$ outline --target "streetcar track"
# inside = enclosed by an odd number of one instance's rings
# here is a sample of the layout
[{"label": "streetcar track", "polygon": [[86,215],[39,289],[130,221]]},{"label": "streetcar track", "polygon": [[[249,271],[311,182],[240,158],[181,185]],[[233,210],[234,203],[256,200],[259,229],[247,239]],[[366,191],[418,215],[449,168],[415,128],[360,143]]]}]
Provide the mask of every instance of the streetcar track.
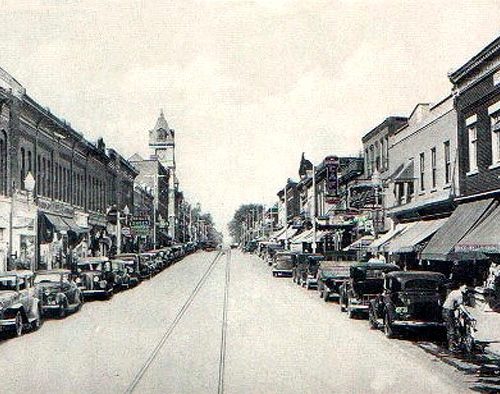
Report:
[{"label": "streetcar track", "polygon": [[221,341],[219,359],[218,382],[218,394],[223,394],[224,392],[225,363],[226,359],[227,335],[227,325],[228,303],[229,295],[230,273],[231,251],[229,248],[227,251],[225,277],[224,289],[223,312],[223,316],[221,330]]},{"label": "streetcar track", "polygon": [[219,251],[202,276],[184,304],[177,314],[175,318],[172,322],[146,360],[130,384],[125,391],[126,394],[133,393],[136,388],[155,359],[176,327],[179,323],[186,312],[205,283],[220,257],[223,253]]}]

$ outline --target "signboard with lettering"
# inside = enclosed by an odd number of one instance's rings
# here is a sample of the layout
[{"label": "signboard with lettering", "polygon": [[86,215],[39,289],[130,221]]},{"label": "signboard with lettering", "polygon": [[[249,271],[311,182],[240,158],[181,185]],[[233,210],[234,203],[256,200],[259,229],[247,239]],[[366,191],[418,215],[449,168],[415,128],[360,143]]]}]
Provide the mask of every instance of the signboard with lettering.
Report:
[{"label": "signboard with lettering", "polygon": [[145,236],[150,235],[151,229],[151,224],[149,218],[145,217],[133,217],[130,221],[130,226],[131,232],[135,235],[141,236]]},{"label": "signboard with lettering", "polygon": [[327,201],[338,201],[339,196],[338,177],[339,164],[339,160],[337,156],[329,156],[325,158],[324,162],[326,169],[326,183],[325,192]]}]

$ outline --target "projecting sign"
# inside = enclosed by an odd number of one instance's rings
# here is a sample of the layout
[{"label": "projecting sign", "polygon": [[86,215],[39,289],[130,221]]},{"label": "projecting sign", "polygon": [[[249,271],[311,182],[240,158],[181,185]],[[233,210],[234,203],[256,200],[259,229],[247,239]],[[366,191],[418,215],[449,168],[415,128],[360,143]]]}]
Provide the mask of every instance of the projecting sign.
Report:
[{"label": "projecting sign", "polygon": [[338,178],[339,160],[337,156],[327,156],[324,161],[326,169],[326,195],[327,199],[332,200],[339,198],[338,187]]}]

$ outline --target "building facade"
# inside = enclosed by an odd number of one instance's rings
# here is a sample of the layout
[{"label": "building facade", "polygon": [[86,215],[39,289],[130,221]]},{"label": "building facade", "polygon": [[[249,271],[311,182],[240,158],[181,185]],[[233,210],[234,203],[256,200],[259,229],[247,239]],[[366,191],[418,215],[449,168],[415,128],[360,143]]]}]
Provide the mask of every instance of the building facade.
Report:
[{"label": "building facade", "polygon": [[43,268],[66,267],[77,258],[89,254],[108,254],[117,242],[117,235],[114,228],[109,226],[106,213],[113,206],[119,209],[133,206],[133,184],[137,171],[114,150],[107,149],[102,139],[95,144],[88,141],[67,122],[53,114],[30,97],[22,86],[4,70],[0,71],[0,268]]}]

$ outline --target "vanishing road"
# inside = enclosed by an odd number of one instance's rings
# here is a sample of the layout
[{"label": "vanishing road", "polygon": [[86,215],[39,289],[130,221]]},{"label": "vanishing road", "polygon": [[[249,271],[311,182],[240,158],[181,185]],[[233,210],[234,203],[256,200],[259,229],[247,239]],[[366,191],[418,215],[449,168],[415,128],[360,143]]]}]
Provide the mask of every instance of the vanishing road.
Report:
[{"label": "vanishing road", "polygon": [[369,330],[367,322],[362,320],[349,320],[334,303],[324,303],[315,292],[299,288],[289,279],[273,278],[268,267],[255,256],[233,251],[224,252],[199,252],[189,256],[138,287],[116,295],[109,301],[86,302],[81,312],[61,320],[48,320],[42,329],[22,337],[0,341],[1,379],[0,392],[75,393],[154,393],[366,393],[370,392],[421,393],[464,393],[466,385],[462,376],[452,368],[407,341],[388,340],[379,332]]}]

